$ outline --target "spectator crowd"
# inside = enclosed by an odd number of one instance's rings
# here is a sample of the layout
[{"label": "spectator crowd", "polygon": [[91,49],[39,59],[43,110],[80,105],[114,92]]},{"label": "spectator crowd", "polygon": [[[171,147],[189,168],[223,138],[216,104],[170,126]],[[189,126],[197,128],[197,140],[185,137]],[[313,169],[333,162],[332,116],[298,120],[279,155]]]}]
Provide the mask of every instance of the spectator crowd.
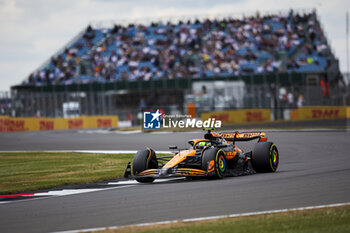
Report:
[{"label": "spectator crowd", "polygon": [[109,82],[121,80],[129,81],[168,78],[190,78],[257,74],[281,72],[301,72],[324,71],[329,65],[328,58],[331,54],[328,44],[315,13],[301,15],[290,10],[289,14],[282,14],[248,17],[241,19],[230,18],[213,20],[207,19],[174,23],[153,23],[147,26],[131,24],[127,26],[116,25],[112,28],[102,29],[94,29],[89,25],[85,31],[72,45],[57,56],[53,56],[45,67],[31,74],[23,83],[29,85],[66,84],[96,82]]}]

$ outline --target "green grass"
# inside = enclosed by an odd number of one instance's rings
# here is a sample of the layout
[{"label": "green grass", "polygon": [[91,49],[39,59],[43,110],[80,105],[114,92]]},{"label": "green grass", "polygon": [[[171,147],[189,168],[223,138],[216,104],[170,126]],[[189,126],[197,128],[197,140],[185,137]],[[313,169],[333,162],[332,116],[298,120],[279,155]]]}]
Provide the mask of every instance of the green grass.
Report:
[{"label": "green grass", "polygon": [[91,154],[69,153],[24,152],[12,152],[10,153],[0,153],[0,194],[16,193],[48,188],[59,187],[64,185],[88,183],[122,177],[127,163],[132,160],[133,154]]},{"label": "green grass", "polygon": [[223,233],[306,233],[337,233],[350,232],[350,205],[341,207],[318,209],[302,211],[296,211],[278,214],[273,214],[234,218],[229,218],[218,220],[193,222],[189,223],[182,223],[163,225],[158,225],[143,227],[134,227],[136,226],[123,227],[113,230],[100,231],[103,232],[109,232],[120,233],[124,232],[161,233],[214,233],[218,232]]}]

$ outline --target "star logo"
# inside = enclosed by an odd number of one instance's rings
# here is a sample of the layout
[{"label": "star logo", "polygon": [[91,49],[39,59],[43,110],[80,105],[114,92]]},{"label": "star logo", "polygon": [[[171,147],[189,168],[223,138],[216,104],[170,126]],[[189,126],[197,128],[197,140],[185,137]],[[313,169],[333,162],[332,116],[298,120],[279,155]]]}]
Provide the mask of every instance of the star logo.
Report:
[{"label": "star logo", "polygon": [[161,116],[161,112],[160,114],[159,109],[156,109],[158,110],[154,113],[151,113],[151,114],[153,117],[151,121],[152,122],[157,119],[157,118]]},{"label": "star logo", "polygon": [[161,114],[158,108],[158,110],[154,112],[144,112],[143,115],[143,128],[146,129],[160,129],[161,127]]}]

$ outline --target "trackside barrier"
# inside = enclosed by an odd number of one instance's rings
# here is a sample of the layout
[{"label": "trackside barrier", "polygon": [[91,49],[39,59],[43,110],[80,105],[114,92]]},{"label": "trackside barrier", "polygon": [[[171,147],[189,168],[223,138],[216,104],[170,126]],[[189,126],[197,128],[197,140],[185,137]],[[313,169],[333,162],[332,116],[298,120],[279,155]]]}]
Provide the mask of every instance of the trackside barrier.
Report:
[{"label": "trackside barrier", "polygon": [[335,119],[341,119],[350,118],[350,107],[334,106],[311,106],[309,107],[301,107],[297,109],[293,110],[290,111],[290,119],[293,120],[314,120]]},{"label": "trackside barrier", "polygon": [[[284,109],[283,119],[286,120],[298,121],[299,120],[316,120],[339,119],[343,119],[350,118],[350,106],[346,107],[342,106],[309,106],[305,107],[301,107],[297,109]],[[209,118],[214,118],[217,120],[221,120],[223,124],[248,123],[266,122],[273,121],[271,116],[272,111],[269,109],[260,109],[249,109],[231,110],[203,113],[201,114],[201,118],[203,121]]]},{"label": "trackside barrier", "polygon": [[238,123],[250,123],[263,122],[267,122],[271,121],[271,110],[269,109],[241,109],[239,110],[231,110],[203,113],[201,115],[201,119],[204,121],[208,119],[209,118],[214,118],[217,120],[221,120],[223,124]]},{"label": "trackside barrier", "polygon": [[4,116],[0,116],[0,132],[30,131],[49,130],[79,129],[98,128],[105,128],[118,127],[118,116],[86,116],[74,118],[19,118]]}]

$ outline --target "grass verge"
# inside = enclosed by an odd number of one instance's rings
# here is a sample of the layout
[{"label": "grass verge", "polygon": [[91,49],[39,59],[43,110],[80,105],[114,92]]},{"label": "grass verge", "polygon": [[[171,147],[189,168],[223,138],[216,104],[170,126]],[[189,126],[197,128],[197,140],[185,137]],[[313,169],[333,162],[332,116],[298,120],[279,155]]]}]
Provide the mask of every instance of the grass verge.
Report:
[{"label": "grass verge", "polygon": [[48,188],[59,187],[64,185],[88,183],[111,179],[118,177],[122,177],[127,163],[132,160],[133,154],[89,154],[73,153],[21,152],[10,152],[8,153],[0,153],[0,194],[5,194],[16,193]]},{"label": "grass verge", "polygon": [[95,232],[112,233],[124,233],[128,232],[147,233],[153,232],[158,233],[210,233],[215,232],[226,233],[257,233],[255,232],[264,233],[335,233],[350,232],[350,205],[345,206],[299,211],[294,211],[276,214],[271,214],[251,216],[246,217],[228,218],[217,220],[202,221],[161,225],[143,226],[145,227],[129,226],[123,227],[113,230],[97,231]]}]

